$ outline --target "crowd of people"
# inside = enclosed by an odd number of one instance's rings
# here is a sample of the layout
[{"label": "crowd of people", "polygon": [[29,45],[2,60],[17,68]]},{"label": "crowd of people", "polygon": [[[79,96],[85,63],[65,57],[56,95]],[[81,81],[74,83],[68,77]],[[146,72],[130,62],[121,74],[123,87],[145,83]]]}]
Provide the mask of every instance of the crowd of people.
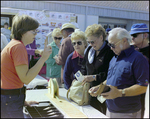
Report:
[{"label": "crowd of people", "polygon": [[[11,34],[11,41],[7,34],[3,34],[8,32],[8,23],[4,25],[5,32],[1,32],[1,117],[5,117],[9,118],[14,117],[23,117],[23,106],[39,102],[29,102],[25,101],[25,92],[26,90],[24,84],[29,84],[39,73],[44,63],[46,63],[46,78],[56,78],[60,88],[65,88],[67,91],[71,86],[72,82],[75,78],[76,80],[75,73],[80,70],[84,78],[81,85],[83,85],[87,82],[91,84],[90,93],[91,97],[90,101],[90,105],[102,113],[111,118],[138,118],[149,117],[149,46],[149,30],[146,24],[140,23],[133,24],[130,31],[119,27],[111,29],[109,28],[105,30],[100,24],[89,25],[84,32],[78,29],[72,23],[66,23],[62,25],[62,28],[56,28],[46,37],[44,49],[43,51],[37,49],[35,37],[37,33],[36,29],[39,27],[38,21],[27,15],[16,15],[13,19]],[[99,88],[101,83],[110,86],[110,91],[101,94],[106,100],[103,104],[96,98],[99,94],[95,93]],[[29,66],[31,59],[36,53],[40,55],[39,59],[34,66],[30,67]]]}]

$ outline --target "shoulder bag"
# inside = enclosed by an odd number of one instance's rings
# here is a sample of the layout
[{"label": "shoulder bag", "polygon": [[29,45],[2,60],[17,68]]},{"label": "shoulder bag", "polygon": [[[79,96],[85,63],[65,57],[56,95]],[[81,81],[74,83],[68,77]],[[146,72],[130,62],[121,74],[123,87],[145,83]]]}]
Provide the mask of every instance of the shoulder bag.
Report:
[{"label": "shoulder bag", "polygon": [[75,102],[79,105],[81,106],[82,105],[89,105],[90,99],[91,97],[89,93],[88,92],[89,88],[90,90],[90,83],[86,82],[83,86],[81,84],[83,83],[77,80],[75,78],[72,82],[72,84],[70,88],[68,89],[67,94],[67,98],[70,102],[71,100]]}]

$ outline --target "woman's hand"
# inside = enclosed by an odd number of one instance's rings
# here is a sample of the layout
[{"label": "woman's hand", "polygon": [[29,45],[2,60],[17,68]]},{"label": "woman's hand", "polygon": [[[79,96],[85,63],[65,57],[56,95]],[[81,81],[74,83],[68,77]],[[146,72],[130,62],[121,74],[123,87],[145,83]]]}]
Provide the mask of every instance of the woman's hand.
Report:
[{"label": "woman's hand", "polygon": [[39,104],[39,102],[35,101],[26,101],[25,100],[24,105],[27,106],[31,107],[32,104]]},{"label": "woman's hand", "polygon": [[45,43],[44,50],[41,57],[45,59],[45,62],[47,60],[52,52],[52,47],[48,45],[48,40],[46,38],[44,45]]},{"label": "woman's hand", "polygon": [[54,58],[55,60],[55,61],[58,65],[61,64],[62,64],[62,58],[58,55]]},{"label": "woman's hand", "polygon": [[[94,81],[96,79],[96,76],[95,75],[86,75],[86,76],[85,75],[83,81],[82,81],[82,85],[84,85],[86,82],[91,82]],[[94,77],[93,76],[94,76]],[[94,78],[95,77],[95,78]]]}]

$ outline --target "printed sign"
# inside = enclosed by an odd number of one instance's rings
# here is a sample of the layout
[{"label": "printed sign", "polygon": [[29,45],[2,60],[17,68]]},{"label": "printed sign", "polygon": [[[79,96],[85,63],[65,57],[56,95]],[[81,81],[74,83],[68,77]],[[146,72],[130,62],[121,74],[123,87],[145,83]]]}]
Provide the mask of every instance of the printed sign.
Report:
[{"label": "printed sign", "polygon": [[44,12],[40,11],[24,10],[20,10],[19,13],[21,15],[23,14],[28,15],[35,19],[39,22],[39,27],[37,29],[38,32],[37,33],[36,38],[35,36],[36,40],[36,45],[38,49],[44,49],[44,44],[46,37],[46,36],[48,33],[53,31],[56,27],[61,28],[64,23],[66,23],[70,22],[71,16],[72,16],[76,15],[72,13],[71,14],[67,13],[69,14],[63,13],[53,12],[49,12],[47,16]]}]

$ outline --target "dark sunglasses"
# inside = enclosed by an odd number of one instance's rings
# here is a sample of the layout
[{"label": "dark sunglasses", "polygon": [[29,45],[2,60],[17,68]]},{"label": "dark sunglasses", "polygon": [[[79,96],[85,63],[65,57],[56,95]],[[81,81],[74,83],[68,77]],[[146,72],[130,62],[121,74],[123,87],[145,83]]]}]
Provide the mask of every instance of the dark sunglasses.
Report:
[{"label": "dark sunglasses", "polygon": [[96,42],[94,41],[87,41],[89,45],[90,44],[94,44]]},{"label": "dark sunglasses", "polygon": [[117,44],[123,40],[120,40],[114,44],[108,43],[107,45],[113,48],[115,48],[116,44]]},{"label": "dark sunglasses", "polygon": [[63,38],[61,37],[54,37],[55,40],[58,40],[56,39],[60,40]]},{"label": "dark sunglasses", "polygon": [[77,45],[82,45],[82,42],[80,41],[76,42],[72,42],[72,44],[74,47],[77,43]]},{"label": "dark sunglasses", "polygon": [[115,48],[115,45],[110,43],[106,44],[110,47]]},{"label": "dark sunglasses", "polygon": [[132,34],[131,36],[135,38],[140,34]]}]

